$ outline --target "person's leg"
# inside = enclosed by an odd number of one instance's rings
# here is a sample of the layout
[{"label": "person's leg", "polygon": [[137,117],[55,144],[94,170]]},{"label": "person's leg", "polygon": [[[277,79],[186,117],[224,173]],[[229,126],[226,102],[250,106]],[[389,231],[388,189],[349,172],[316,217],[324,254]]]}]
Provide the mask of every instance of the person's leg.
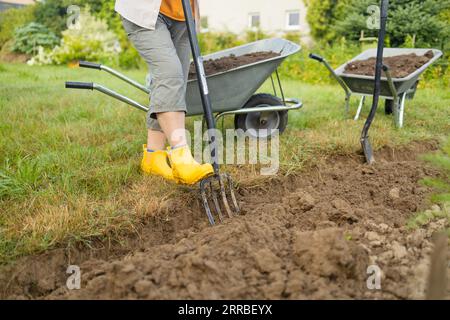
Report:
[{"label": "person's leg", "polygon": [[167,140],[165,135],[164,132],[151,129],[148,129],[147,144],[147,149],[150,150],[162,150],[164,149],[166,144],[166,140]]},{"label": "person's leg", "polygon": [[[147,116],[147,124],[149,131],[150,146],[160,148],[163,143],[162,135],[152,131],[162,131],[173,148],[169,155],[171,165],[174,178],[180,183],[193,184],[213,173],[212,165],[200,165],[193,159],[186,141],[185,122],[186,103],[185,99],[186,87],[185,75],[182,64],[178,56],[169,27],[174,22],[160,15],[157,22],[155,30],[148,30],[135,25],[124,19],[125,30],[129,27],[127,31],[130,38],[140,54],[148,63],[152,75],[150,111]],[[154,168],[152,162],[148,161],[148,167]],[[164,165],[160,160],[157,165]]]},{"label": "person's leg", "polygon": [[[163,143],[162,131],[168,140],[175,140],[170,138],[175,130],[184,129],[184,121],[179,120],[183,118],[186,110],[185,97],[185,84],[182,66],[173,42],[171,33],[168,26],[172,22],[161,15],[160,14],[154,30],[150,30],[140,27],[123,18],[123,23],[130,39],[140,54],[147,63],[152,74],[150,110],[147,116],[147,125],[149,132],[148,145],[159,149]],[[160,121],[156,121],[159,113],[168,113],[162,116]]]},{"label": "person's leg", "polygon": [[[174,178],[182,183],[193,184],[214,173],[211,163],[200,165],[192,156],[191,151],[186,140],[185,129],[185,113],[181,114],[159,113],[158,118],[160,124],[163,129],[172,132],[171,136],[167,136],[172,147],[169,155],[170,161],[172,165]],[[181,64],[183,83],[182,91],[184,101],[185,99],[190,63],[190,52],[191,52],[187,29],[185,22],[171,21],[169,28],[176,51],[178,57]]]},{"label": "person's leg", "polygon": [[[186,90],[190,65],[190,52],[191,52],[187,29],[185,22],[171,21],[169,29],[176,52],[177,55],[181,64],[181,68],[183,75],[183,99],[185,99],[185,94]],[[186,145],[187,141],[185,131],[185,113],[174,112],[168,112],[166,113],[160,113],[157,115],[158,121],[161,127],[166,134],[168,140],[171,147]]]},{"label": "person's leg", "polygon": [[[141,168],[144,173],[158,175],[170,180],[174,180],[172,168],[168,164],[168,154],[165,149],[167,139],[157,120],[152,117],[150,117],[150,112],[147,116],[147,125],[148,131],[147,144],[143,146],[143,158],[141,164]],[[123,18],[122,19],[124,28],[136,48],[147,63],[152,73],[158,74],[158,70],[162,70],[157,65],[158,61],[157,52],[151,48],[167,47],[171,45],[170,35],[165,24],[159,20],[155,30],[149,30],[141,27]],[[155,86],[155,81],[151,81],[151,91],[159,90]]]},{"label": "person's leg", "polygon": [[186,89],[191,61],[190,62],[191,53],[191,49],[187,29],[185,22],[176,22],[171,26],[170,30],[172,35],[173,41],[176,51],[181,63],[183,73],[184,81],[185,86],[184,91],[186,91]]},{"label": "person's leg", "polygon": [[164,112],[162,113],[158,113],[157,116],[158,121],[171,147],[177,147],[187,145],[186,133],[185,128],[185,112]]},{"label": "person's leg", "polygon": [[[176,52],[177,55],[181,64],[181,68],[183,77],[183,85],[182,89],[183,95],[183,100],[185,100],[186,87],[188,76],[188,72],[190,64],[190,48],[186,25],[182,22],[171,21],[169,29]],[[158,113],[157,117],[159,124],[164,132],[171,147],[174,147],[187,145],[185,126],[185,112],[166,112],[162,113]]]}]

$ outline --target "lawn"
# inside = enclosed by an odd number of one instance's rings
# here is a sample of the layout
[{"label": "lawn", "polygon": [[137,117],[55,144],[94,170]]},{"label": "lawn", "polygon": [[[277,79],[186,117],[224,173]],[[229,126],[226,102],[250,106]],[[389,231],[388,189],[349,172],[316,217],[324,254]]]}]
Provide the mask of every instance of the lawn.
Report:
[{"label": "lawn", "polygon": [[[25,65],[6,64],[0,67],[0,262],[8,262],[22,255],[39,252],[58,245],[67,245],[96,238],[117,239],[135,230],[137,225],[147,217],[153,215],[162,199],[175,196],[187,189],[163,181],[158,178],[142,176],[139,172],[141,148],[146,139],[144,114],[98,93],[64,90],[64,80],[95,81],[134,97],[143,103],[148,99],[135,89],[127,86],[105,74],[94,70],[72,69],[64,67],[29,67]],[[286,96],[300,98],[304,103],[304,109],[290,113],[289,127],[281,140],[281,175],[302,169],[333,154],[354,154],[360,151],[359,138],[364,120],[354,121],[344,114],[344,94],[338,86],[321,86],[305,84],[295,81],[285,81]],[[407,101],[404,129],[398,130],[393,126],[392,118],[384,115],[383,107],[379,110],[370,135],[374,148],[403,145],[413,140],[442,139],[450,133],[450,90],[442,88],[421,88],[413,101]],[[238,180],[247,182],[260,178],[250,166],[228,168]],[[145,79],[145,71],[126,71],[125,73],[137,79]],[[353,98],[351,116],[355,112],[358,98]],[[366,117],[370,104],[369,100],[361,118]],[[267,83],[261,90],[271,92]],[[230,118],[225,126],[233,125]]]}]

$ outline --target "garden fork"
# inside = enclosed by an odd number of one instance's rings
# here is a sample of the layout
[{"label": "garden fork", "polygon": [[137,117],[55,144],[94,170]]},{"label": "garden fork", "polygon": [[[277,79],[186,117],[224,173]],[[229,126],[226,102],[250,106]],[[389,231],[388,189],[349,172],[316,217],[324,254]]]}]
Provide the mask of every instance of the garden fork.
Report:
[{"label": "garden fork", "polygon": [[[211,102],[203,62],[198,42],[190,0],[182,0],[183,7],[195,67],[197,74],[197,79],[198,83],[207,126],[210,144],[212,164],[214,169],[214,174],[200,182],[200,191],[202,202],[211,225],[215,224],[214,214],[210,207],[212,203],[216,215],[218,216],[220,221],[224,220],[223,208],[230,219],[241,211],[237,202],[234,190],[234,184],[231,178],[228,174],[221,174],[219,168],[216,132],[216,124],[213,116]],[[231,199],[232,206],[229,204]]]}]

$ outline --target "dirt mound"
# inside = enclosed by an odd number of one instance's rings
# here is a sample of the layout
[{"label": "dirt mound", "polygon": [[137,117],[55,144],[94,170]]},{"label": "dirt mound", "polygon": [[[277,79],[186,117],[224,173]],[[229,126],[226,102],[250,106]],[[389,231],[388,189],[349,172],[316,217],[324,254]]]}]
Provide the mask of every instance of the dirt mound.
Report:
[{"label": "dirt mound", "polygon": [[[232,55],[214,60],[208,60],[204,61],[204,66],[206,75],[208,76],[223,72],[243,66],[280,56],[280,54],[271,51],[269,52],[258,52],[247,54],[240,56]],[[189,80],[196,78],[196,72],[195,67],[192,62],[189,73]]]},{"label": "dirt mound", "polygon": [[368,261],[368,254],[362,247],[350,241],[346,240],[343,230],[336,228],[329,228],[321,230],[297,233],[295,237],[294,249],[295,255],[294,260],[301,268],[309,274],[321,277],[340,279],[346,281],[351,279],[362,280]]},{"label": "dirt mound", "polygon": [[[383,58],[383,63],[389,67],[392,77],[397,78],[404,78],[411,74],[420,68],[431,60],[434,56],[433,52],[430,50],[424,56],[419,56],[414,53],[405,55],[401,55]],[[364,60],[354,61],[348,64],[345,68],[345,73],[359,75],[374,76],[375,74],[376,58],[369,58],[371,59]]]},{"label": "dirt mound", "polygon": [[[428,145],[418,144],[409,149],[378,152],[376,165],[370,167],[362,163],[361,159],[337,158],[301,174],[275,178],[260,186],[241,186],[238,197],[244,214],[215,227],[208,227],[200,207],[192,203],[186,204],[176,200],[166,205],[159,222],[143,232],[140,248],[121,256],[72,258],[69,264],[79,264],[82,272],[82,290],[68,291],[65,285],[67,264],[59,266],[51,263],[40,268],[33,278],[31,271],[18,268],[7,273],[4,296],[11,298],[123,299],[134,298],[157,299],[250,299],[397,298],[424,298],[433,233],[448,224],[446,219],[431,223],[422,229],[411,231],[405,227],[407,220],[416,212],[427,207],[425,199],[429,190],[417,183],[425,176],[436,176],[436,172],[415,159],[416,150],[433,149],[437,146],[433,143]],[[367,285],[367,267],[377,265],[382,271],[381,290],[368,290]],[[393,158],[389,161],[385,160],[384,153]],[[173,221],[174,216],[180,218],[180,222]]]}]

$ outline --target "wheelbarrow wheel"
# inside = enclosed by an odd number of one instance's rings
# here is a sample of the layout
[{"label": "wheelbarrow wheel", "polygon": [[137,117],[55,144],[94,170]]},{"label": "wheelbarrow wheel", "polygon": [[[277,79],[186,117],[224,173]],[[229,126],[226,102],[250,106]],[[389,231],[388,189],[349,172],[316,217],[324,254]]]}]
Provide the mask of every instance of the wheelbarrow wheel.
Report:
[{"label": "wheelbarrow wheel", "polygon": [[386,99],[385,102],[385,114],[388,115],[389,115],[393,114],[394,102],[394,100],[392,100]]},{"label": "wheelbarrow wheel", "polygon": [[[257,112],[245,114],[239,114],[235,116],[235,130],[241,129],[249,136],[255,138],[269,138],[275,134],[277,129],[280,134],[284,132],[287,126],[288,120],[288,111],[269,111],[267,112]],[[276,106],[280,106],[284,104],[279,98],[269,94],[256,94],[250,98],[250,100],[245,104],[244,109],[250,108]]]}]

